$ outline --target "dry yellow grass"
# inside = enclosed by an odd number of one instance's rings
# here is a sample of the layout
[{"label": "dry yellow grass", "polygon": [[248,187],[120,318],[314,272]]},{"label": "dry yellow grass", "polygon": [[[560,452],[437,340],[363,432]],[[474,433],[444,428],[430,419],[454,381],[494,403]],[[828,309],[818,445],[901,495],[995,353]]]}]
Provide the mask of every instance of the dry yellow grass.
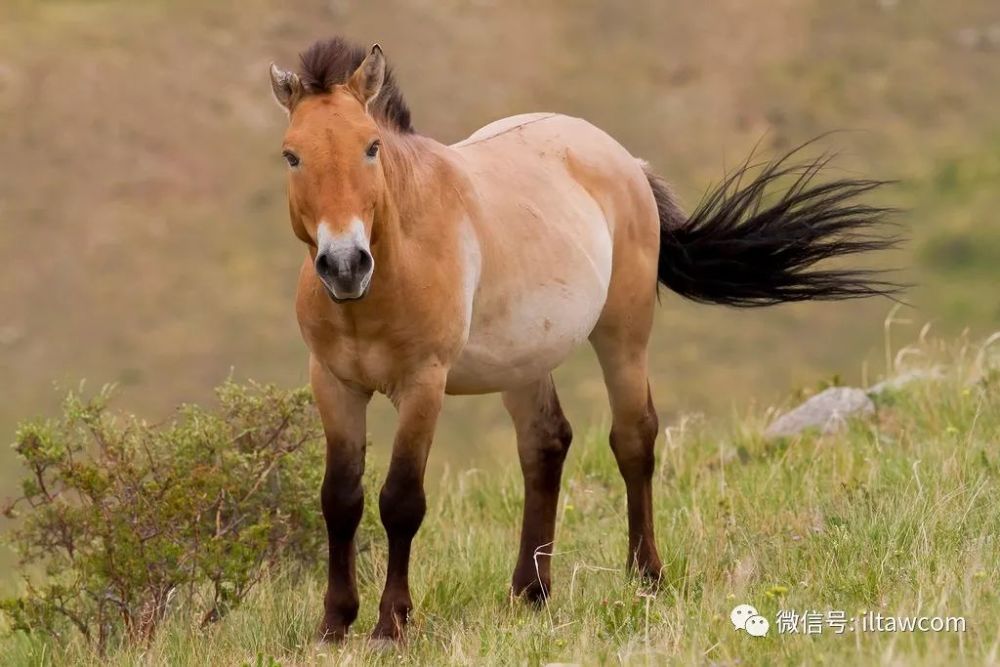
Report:
[{"label": "dry yellow grass", "polygon": [[[386,548],[378,518],[376,496],[384,460],[372,464],[358,566],[363,609],[352,634],[342,647],[315,646],[313,638],[322,603],[322,572],[298,577],[277,573],[263,582],[241,609],[204,631],[184,608],[176,608],[151,646],[120,648],[101,658],[73,638],[57,641],[40,636],[0,640],[0,663],[7,665],[238,665],[375,664],[398,665],[579,663],[584,664],[1000,664],[1000,548],[998,544],[1000,489],[1000,375],[983,370],[982,345],[957,346],[946,355],[935,344],[922,344],[899,356],[909,363],[947,362],[941,378],[912,384],[879,397],[877,418],[852,424],[847,432],[825,437],[807,435],[778,443],[761,439],[762,414],[723,425],[690,419],[670,428],[660,453],[656,484],[656,524],[666,563],[664,587],[654,591],[626,578],[622,560],[626,550],[624,490],[601,428],[593,429],[572,446],[565,476],[553,562],[554,592],[548,609],[536,612],[507,598],[521,509],[521,482],[513,464],[497,475],[474,470],[446,473],[429,495],[429,514],[416,540],[411,574],[415,607],[406,645],[387,646],[368,643],[385,570]],[[867,614],[964,618],[964,632],[879,632],[858,627],[839,634],[825,619],[819,634],[779,632],[776,620],[779,610],[844,612],[848,618]],[[766,638],[755,638],[732,629],[728,612],[739,603],[752,603],[773,624]]]}]

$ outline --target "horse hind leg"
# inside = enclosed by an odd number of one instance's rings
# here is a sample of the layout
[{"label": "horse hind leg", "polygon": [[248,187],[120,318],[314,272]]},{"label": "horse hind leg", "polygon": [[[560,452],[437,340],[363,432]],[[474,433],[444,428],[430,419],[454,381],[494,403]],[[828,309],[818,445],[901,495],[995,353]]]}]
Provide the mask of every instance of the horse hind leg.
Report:
[{"label": "horse hind leg", "polygon": [[652,497],[652,479],[654,467],[654,448],[658,430],[658,419],[653,405],[649,386],[646,348],[652,323],[652,304],[639,303],[632,299],[627,309],[631,316],[622,318],[623,311],[616,313],[614,305],[608,308],[590,338],[601,365],[612,411],[610,445],[626,487],[629,542],[626,568],[652,580],[659,579],[663,566],[655,544]]},{"label": "horse hind leg", "polygon": [[524,598],[534,604],[542,604],[548,599],[551,586],[550,564],[553,547],[558,500],[563,464],[572,440],[572,429],[562,410],[551,375],[522,389],[504,392],[503,401],[515,425],[519,457],[524,480],[525,495],[519,553],[512,579],[512,594]]}]

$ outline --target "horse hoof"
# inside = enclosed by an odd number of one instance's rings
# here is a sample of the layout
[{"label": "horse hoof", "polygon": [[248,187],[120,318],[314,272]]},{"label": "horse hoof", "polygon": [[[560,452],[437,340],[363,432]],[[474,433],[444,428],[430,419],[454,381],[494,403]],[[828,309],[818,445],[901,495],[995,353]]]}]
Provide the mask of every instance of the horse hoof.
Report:
[{"label": "horse hoof", "polygon": [[635,572],[638,576],[641,583],[654,589],[658,589],[663,583],[663,566],[657,561],[644,564],[639,566]]},{"label": "horse hoof", "polygon": [[534,608],[542,608],[547,604],[550,588],[548,584],[543,584],[535,579],[524,585],[513,585],[511,592],[513,597],[519,599]]},{"label": "horse hoof", "polygon": [[373,644],[380,646],[393,645],[403,641],[404,637],[404,626],[395,619],[392,619],[387,621],[379,620],[371,635],[370,640]]},{"label": "horse hoof", "polygon": [[342,624],[330,623],[324,620],[320,625],[317,631],[317,642],[320,644],[336,644],[341,643],[345,640],[348,627]]}]

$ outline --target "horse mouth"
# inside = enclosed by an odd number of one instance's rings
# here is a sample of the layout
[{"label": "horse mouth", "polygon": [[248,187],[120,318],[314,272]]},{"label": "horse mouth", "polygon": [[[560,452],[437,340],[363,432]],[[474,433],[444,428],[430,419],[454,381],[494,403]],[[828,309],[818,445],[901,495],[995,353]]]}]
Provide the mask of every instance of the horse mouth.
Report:
[{"label": "horse mouth", "polygon": [[369,279],[365,284],[361,292],[357,296],[339,297],[322,281],[321,281],[328,295],[333,302],[337,304],[344,304],[359,301],[367,295],[370,288],[371,282]]}]

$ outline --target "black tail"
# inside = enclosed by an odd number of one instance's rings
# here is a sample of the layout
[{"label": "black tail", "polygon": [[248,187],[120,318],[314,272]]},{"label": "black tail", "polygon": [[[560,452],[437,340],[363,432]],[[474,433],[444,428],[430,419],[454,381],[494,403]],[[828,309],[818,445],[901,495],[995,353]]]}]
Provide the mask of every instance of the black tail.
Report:
[{"label": "black tail", "polygon": [[[693,301],[742,307],[753,307],[813,299],[836,300],[882,295],[893,297],[903,286],[880,279],[881,271],[843,269],[807,270],[816,263],[827,258],[895,247],[900,237],[878,233],[890,209],[858,203],[857,198],[885,184],[881,181],[841,179],[817,184],[814,179],[831,158],[824,157],[800,164],[790,163],[798,148],[771,163],[757,167],[745,163],[708,194],[690,217],[684,217],[664,180],[646,171],[657,203],[661,225],[661,241],[658,272],[659,281],[668,288]],[[788,190],[773,202],[765,202],[765,193],[779,180],[795,178]],[[745,185],[741,182],[755,169],[760,171]]]}]

